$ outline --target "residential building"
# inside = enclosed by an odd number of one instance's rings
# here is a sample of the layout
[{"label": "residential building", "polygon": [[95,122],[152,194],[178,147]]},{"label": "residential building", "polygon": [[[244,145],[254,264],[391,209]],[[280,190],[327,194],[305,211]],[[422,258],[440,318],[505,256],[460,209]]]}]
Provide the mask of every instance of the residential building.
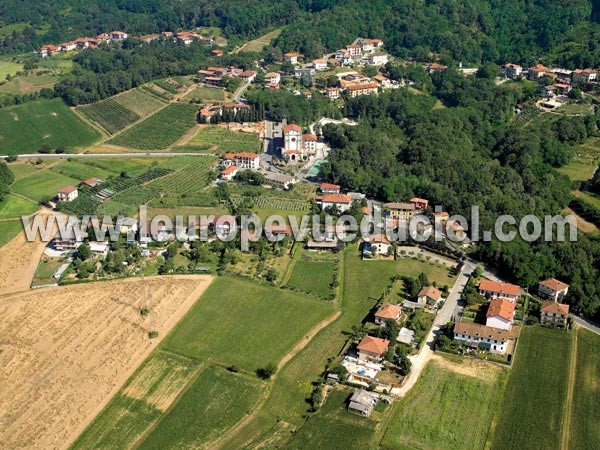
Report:
[{"label": "residential building", "polygon": [[318,146],[318,140],[316,135],[312,134],[303,134],[302,139],[303,149],[304,155],[316,155]]},{"label": "residential building", "polygon": [[284,53],[284,62],[285,62],[293,64],[297,64],[299,59],[303,56],[299,53],[295,52]]},{"label": "residential building", "polygon": [[317,202],[322,209],[331,208],[335,206],[341,212],[347,211],[350,208],[352,200],[348,195],[340,194],[326,194],[317,198]]},{"label": "residential building", "polygon": [[347,50],[343,49],[342,49],[335,52],[334,51],[333,57],[334,59],[343,65],[348,65],[352,64],[353,60],[351,55]]},{"label": "residential building", "polygon": [[554,86],[558,95],[567,95],[571,92],[572,88],[570,84],[562,83],[555,83]]},{"label": "residential building", "polygon": [[60,52],[60,47],[50,44],[41,47],[39,53],[42,58],[55,55],[56,54]]},{"label": "residential building", "polygon": [[369,64],[375,66],[381,66],[387,64],[388,60],[388,55],[384,53],[373,53],[369,55],[368,60]]},{"label": "residential building", "polygon": [[486,325],[489,327],[511,331],[515,313],[515,304],[513,301],[503,298],[495,298],[490,301],[486,315]]},{"label": "residential building", "polygon": [[427,68],[429,74],[438,73],[442,72],[448,69],[448,66],[436,63],[431,63]]},{"label": "residential building", "polygon": [[415,205],[415,209],[421,211],[423,211],[427,209],[429,202],[429,200],[415,197],[415,198],[410,199],[410,203]]},{"label": "residential building", "polygon": [[312,61],[312,63],[314,70],[318,71],[327,70],[328,66],[326,60],[322,59],[316,59]]},{"label": "residential building", "polygon": [[433,213],[434,217],[434,220],[439,219],[442,224],[444,224],[448,221],[449,217],[449,213],[447,212],[441,211],[443,212],[435,212]]},{"label": "residential building", "polygon": [[212,50],[211,53],[213,56],[218,57],[223,56],[223,54],[224,54],[222,50],[214,49],[216,50]]},{"label": "residential building", "polygon": [[442,299],[442,293],[438,289],[433,286],[426,286],[421,289],[417,296],[417,303],[430,306],[431,307],[436,307]]},{"label": "residential building", "polygon": [[279,85],[281,78],[281,76],[279,72],[269,72],[265,74],[265,81],[267,84],[274,85]]},{"label": "residential building", "polygon": [[362,50],[361,46],[353,44],[346,46],[346,50],[352,57],[356,56],[360,56],[362,52]]},{"label": "residential building", "polygon": [[326,95],[330,100],[334,100],[339,99],[340,93],[340,88],[336,87],[330,87],[326,89]]},{"label": "residential building", "polygon": [[566,326],[569,313],[569,305],[565,304],[558,303],[553,301],[546,301],[542,303],[540,320],[542,324],[549,324],[557,326]]},{"label": "residential building", "polygon": [[341,190],[341,186],[335,184],[327,183],[321,183],[320,186],[320,191],[324,194],[339,194]]},{"label": "residential building", "polygon": [[63,43],[60,45],[61,51],[71,51],[76,49],[77,48],[77,44],[75,42],[71,41],[72,42],[67,42]]},{"label": "residential building", "polygon": [[546,67],[540,64],[536,64],[538,65],[528,68],[528,78],[532,80],[536,80],[545,76],[547,72],[551,71]]},{"label": "residential building", "polygon": [[62,236],[59,232],[54,236],[52,240],[52,246],[55,250],[60,251],[66,251],[71,252],[77,249],[83,242],[83,237],[81,236],[77,237],[72,231],[69,236]]},{"label": "residential building", "polygon": [[241,152],[236,154],[231,153],[227,153],[223,162],[224,166],[230,166],[234,165],[241,169],[248,169],[255,170],[259,169],[260,165],[260,158],[258,154],[245,152]]},{"label": "residential building", "polygon": [[506,78],[516,79],[521,77],[523,72],[523,67],[519,65],[515,64],[508,63],[504,65],[504,73]]},{"label": "residential building", "polygon": [[543,96],[550,97],[556,95],[556,87],[553,85],[545,85],[547,86],[542,86],[540,89],[540,91]]},{"label": "residential building", "polygon": [[517,300],[520,294],[520,286],[502,282],[498,282],[490,280],[485,279],[480,282],[479,289],[479,293],[488,299],[501,298],[506,298],[514,302]]},{"label": "residential building", "polygon": [[244,81],[249,83],[253,82],[256,77],[256,72],[251,70],[245,70],[240,74],[240,78]]},{"label": "residential building", "polygon": [[128,34],[124,32],[120,31],[113,31],[108,35],[110,35],[110,39],[114,41],[122,41],[128,38]]},{"label": "residential building", "polygon": [[220,174],[220,179],[223,181],[229,181],[233,179],[237,174],[239,170],[237,166],[233,165],[231,165],[222,170]]},{"label": "residential building", "polygon": [[76,187],[72,186],[66,186],[58,191],[57,194],[57,198],[59,202],[70,202],[75,200],[78,196],[78,190]]},{"label": "residential building", "polygon": [[365,362],[380,362],[383,360],[383,356],[389,348],[389,340],[374,337],[366,335],[357,346],[359,360]]},{"label": "residential building", "polygon": [[367,417],[369,417],[378,401],[378,396],[366,390],[362,389],[357,389],[351,397],[348,407],[348,411],[352,413],[358,414]]},{"label": "residential building", "polygon": [[478,324],[470,323],[460,322],[455,324],[454,331],[454,338],[462,344],[468,347],[475,348],[479,348],[493,352],[502,354],[506,353],[509,336],[509,331]]},{"label": "residential building", "polygon": [[356,97],[362,95],[366,95],[377,94],[379,85],[374,82],[370,82],[372,83],[367,83],[353,84],[346,86],[346,93],[351,97]]},{"label": "residential building", "polygon": [[410,220],[415,214],[416,208],[413,203],[387,203],[383,205],[389,212],[390,218],[397,220],[397,219]]},{"label": "residential building", "polygon": [[194,33],[183,31],[184,32],[180,32],[176,33],[176,41],[181,45],[188,45],[192,43],[193,41],[198,40],[202,37],[201,36],[195,33]]},{"label": "residential building", "polygon": [[391,320],[398,321],[400,318],[402,313],[402,309],[400,306],[392,304],[387,304],[382,306],[376,311],[374,315],[375,319],[374,320],[375,324],[380,325],[385,325],[387,320]]},{"label": "residential building", "polygon": [[267,183],[272,186],[281,188],[287,190],[293,184],[298,181],[293,177],[288,175],[276,173],[267,173],[265,176]]},{"label": "residential building", "polygon": [[373,79],[382,87],[388,87],[392,85],[391,80],[386,77],[382,75],[379,74],[373,77]]},{"label": "residential building", "polygon": [[568,292],[569,285],[554,278],[550,278],[540,282],[538,288],[539,295],[544,298],[550,299],[556,302],[561,302]]},{"label": "residential building", "polygon": [[592,69],[587,69],[577,69],[572,72],[572,82],[575,84],[579,84],[588,83],[597,80],[597,72]]},{"label": "residential building", "polygon": [[385,234],[374,234],[368,243],[369,244],[368,248],[372,256],[373,255],[387,255],[391,247],[391,243]]},{"label": "residential building", "polygon": [[202,36],[199,40],[200,42],[203,46],[208,47],[212,46],[214,44],[214,40],[212,37]]}]

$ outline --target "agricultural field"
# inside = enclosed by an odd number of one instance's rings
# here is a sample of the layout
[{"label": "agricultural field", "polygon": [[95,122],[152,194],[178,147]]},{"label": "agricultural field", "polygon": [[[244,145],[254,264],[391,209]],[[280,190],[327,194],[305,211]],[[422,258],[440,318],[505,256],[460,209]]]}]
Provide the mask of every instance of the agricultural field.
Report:
[{"label": "agricultural field", "polygon": [[233,364],[243,369],[253,371],[270,363],[275,364],[315,325],[333,312],[333,308],[325,303],[298,294],[229,277],[221,277],[214,282],[202,298],[165,341],[165,348],[177,353],[202,360],[210,358],[227,365]]},{"label": "agricultural field", "polygon": [[58,189],[71,185],[75,186],[81,181],[52,171],[48,169],[44,169],[27,177],[16,180],[11,186],[11,191],[36,201],[40,201],[42,198],[55,195]]},{"label": "agricultural field", "polygon": [[2,202],[0,202],[0,219],[19,218],[23,215],[30,215],[37,211],[38,207],[36,203],[11,194],[7,194]]},{"label": "agricultural field", "polygon": [[177,158],[170,164],[167,163],[160,166],[161,168],[180,167],[172,173],[160,179],[148,183],[146,187],[158,191],[163,191],[169,196],[179,197],[190,192],[199,190],[207,186],[209,182],[208,175],[209,171],[215,166],[217,159],[208,155],[207,157],[182,157],[183,159]]},{"label": "agricultural field", "polygon": [[151,115],[166,105],[162,100],[142,89],[134,89],[123,93],[103,100],[99,102],[78,107],[78,110],[88,118],[97,123],[111,135],[134,123]]},{"label": "agricultural field", "polygon": [[600,196],[597,195],[593,193],[589,192],[579,191],[581,192],[576,192],[575,195],[584,202],[593,207],[599,210],[600,210]]},{"label": "agricultural field", "polygon": [[14,175],[16,180],[22,178],[26,177],[35,173],[41,169],[41,167],[37,165],[33,164],[33,162],[26,162],[19,161],[12,163],[8,163],[9,168]]},{"label": "agricultural field", "polygon": [[246,133],[231,131],[219,126],[202,126],[196,135],[191,138],[186,144],[177,147],[173,150],[187,152],[192,151],[212,153],[233,153],[244,152],[261,153],[261,144],[257,134]]},{"label": "agricultural field", "polygon": [[573,181],[583,182],[589,180],[592,176],[596,168],[600,162],[600,139],[596,138],[591,138],[584,143],[574,148],[572,161],[567,165],[557,169],[557,171],[567,176]]},{"label": "agricultural field", "polygon": [[14,238],[17,234],[23,230],[23,226],[21,220],[17,219],[18,220],[2,221],[0,223],[0,247],[2,247]]},{"label": "agricultural field", "polygon": [[372,448],[372,440],[376,431],[377,421],[372,418],[366,418],[347,412],[347,399],[351,394],[351,390],[335,390],[330,393],[321,410],[315,415],[310,417],[304,425],[295,433],[286,445],[282,448],[287,450],[314,449],[342,450],[353,449],[367,449]]},{"label": "agricultural field", "polygon": [[145,150],[164,149],[173,144],[187,132],[196,125],[196,117],[197,109],[194,105],[183,103],[172,103],[152,116],[138,123],[118,136],[108,142],[117,145]]},{"label": "agricultural field", "polygon": [[335,269],[335,263],[332,261],[317,261],[303,258],[296,262],[291,275],[285,286],[288,288],[314,295],[325,299],[329,299],[332,293],[332,285]]},{"label": "agricultural field", "polygon": [[101,136],[98,132],[86,124],[59,99],[31,102],[21,105],[0,110],[0,141],[7,154],[35,153],[42,144],[49,144],[51,148],[64,147],[69,149],[85,147],[91,144]]},{"label": "agricultural field", "polygon": [[112,175],[118,174],[113,171],[105,170],[90,164],[84,160],[71,160],[73,161],[66,160],[52,165],[49,169],[50,171],[64,175],[78,180],[82,180],[90,178],[94,178],[105,179]]},{"label": "agricultural field", "polygon": [[571,414],[569,436],[569,450],[588,450],[591,442],[600,442],[600,390],[598,384],[600,377],[600,336],[582,328],[578,328],[577,335],[576,370],[574,382],[575,387],[571,404]]},{"label": "agricultural field", "polygon": [[278,37],[282,30],[280,27],[254,40],[248,42],[240,48],[240,52],[262,52],[263,48],[270,44],[272,40]]},{"label": "agricultural field", "polygon": [[161,417],[164,413],[177,399],[186,386],[197,373],[201,366],[199,361],[157,350],[143,363],[109,403],[79,437],[71,447],[73,449],[110,449],[131,448]]},{"label": "agricultural field", "polygon": [[158,448],[166,450],[171,449],[203,448],[207,443],[215,440],[224,432],[232,427],[245,416],[251,412],[260,395],[261,389],[261,382],[253,375],[245,375],[232,373],[218,366],[208,366],[193,383],[183,396],[151,432],[147,436],[138,448],[150,450]]},{"label": "agricultural field", "polygon": [[226,101],[225,90],[220,88],[214,88],[199,84],[196,88],[184,96],[183,99],[185,101],[189,101],[193,100],[202,103],[218,103]]},{"label": "agricultural field", "polygon": [[539,327],[525,327],[521,333],[515,360],[510,374],[492,444],[491,450],[513,448],[536,450],[542,448],[560,448],[569,379],[570,354],[572,346],[573,334],[561,331]]},{"label": "agricultural field", "polygon": [[508,375],[506,370],[483,362],[463,361],[452,362],[441,357],[430,362],[425,369],[421,378],[405,398],[396,401],[392,418],[381,443],[382,448],[388,450],[405,450],[417,448],[425,448],[433,450],[480,450],[486,448],[492,422],[501,402]]},{"label": "agricultural field", "polygon": [[19,63],[11,61],[5,60],[0,60],[0,80],[5,80],[8,75],[13,76],[19,71],[23,70],[23,65]]},{"label": "agricultural field", "polygon": [[271,211],[279,211],[279,215],[283,212],[305,212],[309,210],[310,206],[306,201],[282,198],[264,196],[256,197],[232,197],[232,202],[236,205],[241,204],[246,199],[252,200],[255,208]]}]

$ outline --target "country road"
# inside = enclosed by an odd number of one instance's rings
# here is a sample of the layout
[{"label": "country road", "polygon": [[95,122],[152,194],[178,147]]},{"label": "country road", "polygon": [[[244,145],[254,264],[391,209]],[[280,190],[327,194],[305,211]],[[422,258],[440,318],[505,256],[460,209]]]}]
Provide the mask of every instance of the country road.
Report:
[{"label": "country road", "polygon": [[[25,154],[17,155],[17,160],[38,158],[43,159],[58,159],[79,158],[83,159],[106,158],[146,158],[188,156],[212,156],[209,154],[191,153],[155,152],[144,153],[140,152],[131,152],[129,153],[95,153],[91,154],[87,153],[63,154],[40,154],[36,153],[32,154]],[[0,157],[0,159],[5,159],[9,156],[5,155]]]},{"label": "country road", "polygon": [[579,317],[571,314],[571,318],[572,317],[574,322],[579,326],[599,335],[600,335],[600,325],[595,324]]}]

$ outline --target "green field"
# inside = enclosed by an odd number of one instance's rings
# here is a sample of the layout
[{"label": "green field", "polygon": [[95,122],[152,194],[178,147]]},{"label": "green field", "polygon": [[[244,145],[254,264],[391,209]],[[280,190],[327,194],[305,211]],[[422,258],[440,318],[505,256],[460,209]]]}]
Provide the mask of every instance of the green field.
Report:
[{"label": "green field", "polygon": [[584,143],[574,148],[572,161],[567,165],[557,169],[561,173],[568,176],[572,181],[586,181],[591,178],[600,160],[600,140],[597,138],[591,138]]},{"label": "green field", "polygon": [[71,449],[114,449],[131,448],[163,415],[198,372],[201,365],[198,361],[175,355],[160,350],[155,352],[143,363],[109,403],[72,445]]},{"label": "green field", "polygon": [[10,162],[9,167],[11,171],[14,175],[16,179],[24,178],[33,174],[41,170],[41,167],[30,163],[26,163],[16,162],[11,164]]},{"label": "green field", "polygon": [[256,377],[231,373],[222,368],[215,366],[209,366],[200,375],[185,394],[152,431],[138,448],[142,450],[155,450],[203,448],[206,443],[216,440],[222,433],[232,427],[246,415],[252,411],[261,391],[261,383]]},{"label": "green field", "polygon": [[212,358],[225,364],[233,364],[241,368],[253,371],[270,363],[276,364],[317,323],[333,313],[333,308],[325,303],[308,298],[302,295],[229,277],[222,277],[215,280],[186,316],[165,340],[165,347],[177,353],[200,359]]},{"label": "green field", "polygon": [[192,151],[216,153],[218,152],[222,153],[231,152],[235,153],[242,152],[246,152],[261,153],[261,144],[256,134],[245,133],[230,131],[225,128],[218,126],[206,126],[201,128],[197,134],[184,145],[175,148],[176,151]]},{"label": "green field", "polygon": [[483,450],[490,435],[490,427],[495,414],[500,405],[508,372],[495,366],[483,367],[478,377],[465,375],[453,371],[433,360],[426,368],[417,384],[404,399],[397,400],[391,421],[380,446],[387,450],[429,449],[434,450]]},{"label": "green field", "polygon": [[113,134],[122,129],[154,113],[167,104],[162,100],[142,89],[134,89],[124,93],[108,98],[96,103],[81,106],[77,109],[91,120],[97,123],[109,133]]},{"label": "green field", "polygon": [[265,46],[269,45],[272,40],[278,37],[282,30],[280,27],[258,38],[248,42],[239,50],[242,52],[258,52],[262,51]]},{"label": "green field", "polygon": [[81,181],[52,171],[48,169],[44,169],[29,176],[15,181],[11,186],[11,191],[22,195],[35,201],[39,201],[46,196],[52,196],[56,195],[57,190],[69,185],[76,186]]},{"label": "green field", "polygon": [[295,265],[292,273],[286,285],[286,287],[318,296],[324,298],[329,298],[331,294],[332,290],[331,284],[334,276],[335,266],[334,262],[322,261],[313,261],[301,259]]},{"label": "green field", "polygon": [[37,211],[38,207],[36,203],[8,193],[0,204],[0,219],[15,218],[20,218],[21,215],[29,215]]},{"label": "green field", "polygon": [[0,144],[6,153],[10,154],[27,153],[35,153],[43,143],[55,148],[59,147],[74,148],[86,147],[92,143],[101,136],[97,131],[87,125],[59,99],[44,101],[36,101],[0,110]]},{"label": "green field", "polygon": [[218,103],[225,101],[225,91],[220,88],[214,88],[202,85],[198,85],[194,90],[185,95],[183,99],[186,101],[194,100],[199,102],[203,102]]},{"label": "green field", "polygon": [[515,359],[503,400],[501,411],[491,448],[499,450],[514,448],[535,450],[560,448],[569,375],[570,353],[573,334],[540,327],[527,327],[522,330]]},{"label": "green field", "polygon": [[70,161],[66,160],[54,165],[50,167],[50,171],[57,173],[79,180],[83,180],[89,178],[94,178],[105,179],[114,174],[117,172],[105,170],[87,163],[83,160],[85,162],[74,161],[76,160]]},{"label": "green field", "polygon": [[600,443],[600,336],[581,328],[577,332],[577,354],[576,373],[574,382],[575,386],[571,407],[569,450],[586,450],[590,448],[590,443]]},{"label": "green field", "polygon": [[19,71],[23,70],[23,65],[12,61],[0,60],[0,81],[6,79],[7,75],[14,76],[18,70]]},{"label": "green field", "polygon": [[576,196],[584,202],[593,207],[599,210],[600,210],[600,196],[590,192],[585,192],[581,191],[583,192],[578,192]]},{"label": "green field", "polygon": [[138,123],[118,136],[109,141],[112,144],[144,150],[160,149],[164,149],[173,144],[196,124],[196,119],[197,107],[191,104],[181,103],[172,103],[152,116]]},{"label": "green field", "polygon": [[16,236],[20,232],[23,230],[23,226],[21,220],[13,220],[9,221],[4,221],[0,222],[0,248],[6,244]]},{"label": "green field", "polygon": [[171,165],[161,165],[162,168],[172,168],[173,164],[182,165],[174,172],[167,176],[151,182],[147,186],[148,188],[164,192],[169,196],[177,197],[187,193],[201,189],[208,185],[208,173],[216,164],[216,158],[209,156],[204,157],[202,156],[197,157],[192,156],[190,157],[184,157],[172,158],[180,161],[173,161]]},{"label": "green field", "polygon": [[376,430],[377,422],[372,419],[360,416],[347,412],[347,397],[351,396],[351,391],[343,390],[341,391],[333,391],[328,397],[321,410],[316,415],[311,416],[308,420],[283,448],[288,450],[297,449],[304,449],[308,450],[317,449],[337,450],[360,449],[372,449],[371,441]]}]

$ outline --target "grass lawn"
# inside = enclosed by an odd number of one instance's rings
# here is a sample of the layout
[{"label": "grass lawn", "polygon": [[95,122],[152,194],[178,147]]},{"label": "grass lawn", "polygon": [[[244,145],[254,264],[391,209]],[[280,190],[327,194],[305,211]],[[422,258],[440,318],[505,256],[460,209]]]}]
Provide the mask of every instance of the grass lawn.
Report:
[{"label": "grass lawn", "polygon": [[60,147],[73,148],[85,147],[92,143],[101,136],[97,131],[86,124],[59,99],[47,100],[30,102],[25,104],[0,110],[0,144],[8,154],[33,153],[43,144],[47,144],[54,148]]},{"label": "grass lawn", "polygon": [[225,91],[220,88],[214,88],[202,85],[198,85],[196,88],[184,96],[183,100],[187,101],[194,100],[204,103],[205,102],[216,102],[216,103],[225,101]]},{"label": "grass lawn", "polygon": [[199,361],[168,353],[159,350],[155,352],[143,363],[109,403],[72,445],[71,449],[112,449],[131,448],[150,427],[158,420],[197,373],[201,365]]},{"label": "grass lawn", "polygon": [[351,394],[351,390],[340,390],[331,392],[321,410],[316,415],[311,416],[308,420],[283,448],[288,449],[326,449],[330,450],[365,449],[371,448],[371,440],[375,434],[377,422],[371,418],[366,418],[347,412],[347,399]]},{"label": "grass lawn", "polygon": [[590,443],[600,443],[600,336],[580,327],[577,331],[577,359],[574,395],[572,402],[571,426],[569,446],[570,450],[586,450],[590,448]]},{"label": "grass lawn", "polygon": [[0,60],[0,80],[5,80],[7,75],[11,75],[11,76],[15,75],[17,71],[21,71],[23,69],[23,65],[12,61]]},{"label": "grass lawn", "polygon": [[44,169],[27,177],[15,181],[11,186],[11,191],[22,195],[36,201],[40,200],[45,196],[52,196],[56,195],[57,190],[68,185],[76,186],[81,181],[64,175],[53,172],[48,169]]},{"label": "grass lawn", "polygon": [[508,372],[492,365],[476,377],[458,373],[433,360],[426,368],[420,380],[406,398],[398,400],[394,408],[393,417],[381,443],[382,448],[392,450],[405,450],[419,448],[446,450],[454,449],[458,450],[481,449],[485,448],[494,414],[499,408]]},{"label": "grass lawn", "polygon": [[222,277],[215,280],[165,341],[165,347],[178,353],[199,359],[212,358],[225,364],[233,364],[245,369],[253,371],[270,363],[275,364],[298,343],[305,334],[320,321],[332,314],[333,308],[326,303],[306,297],[302,295],[230,277]]},{"label": "grass lawn", "polygon": [[138,448],[142,450],[161,449],[181,449],[202,448],[204,444],[213,441],[252,411],[261,391],[261,382],[256,378],[245,375],[231,373],[220,367],[210,366],[204,370],[174,407],[148,435]]},{"label": "grass lawn", "polygon": [[246,133],[230,131],[225,128],[218,126],[206,126],[200,128],[199,132],[194,136],[184,145],[176,147],[174,150],[179,151],[186,151],[211,152],[209,153],[220,152],[224,153],[229,152],[237,153],[240,152],[246,152],[261,153],[261,143],[259,140],[258,135]]},{"label": "grass lawn", "polygon": [[329,298],[332,291],[331,284],[334,275],[335,267],[334,262],[320,261],[313,261],[302,259],[296,263],[290,278],[286,285],[286,287],[318,296],[324,298]]},{"label": "grass lawn", "polygon": [[265,46],[269,45],[272,40],[278,37],[282,30],[280,27],[258,38],[248,42],[239,50],[242,52],[260,52]]},{"label": "grass lawn", "polygon": [[[451,275],[447,267],[443,266],[439,266],[433,263],[409,258],[400,258],[395,262],[396,270],[399,275],[405,275],[416,279],[421,273],[425,273],[431,283],[435,282],[440,288],[446,285],[450,287],[454,284],[455,277]],[[377,261],[368,261],[371,263]]]},{"label": "grass lawn", "polygon": [[0,248],[6,244],[16,236],[20,232],[23,230],[23,226],[21,220],[7,221],[0,222]]},{"label": "grass lawn", "polygon": [[173,144],[196,124],[197,106],[185,103],[173,103],[146,119],[136,124],[108,142],[108,143],[145,150],[164,149]]},{"label": "grass lawn", "polygon": [[13,218],[20,218],[21,215],[29,215],[37,211],[38,205],[34,202],[23,199],[14,195],[8,194],[0,204],[0,219]]},{"label": "grass lawn", "polygon": [[491,448],[499,450],[514,448],[534,450],[560,448],[568,382],[570,354],[573,334],[540,327],[525,327],[522,331],[515,358],[502,404],[501,411]]}]

